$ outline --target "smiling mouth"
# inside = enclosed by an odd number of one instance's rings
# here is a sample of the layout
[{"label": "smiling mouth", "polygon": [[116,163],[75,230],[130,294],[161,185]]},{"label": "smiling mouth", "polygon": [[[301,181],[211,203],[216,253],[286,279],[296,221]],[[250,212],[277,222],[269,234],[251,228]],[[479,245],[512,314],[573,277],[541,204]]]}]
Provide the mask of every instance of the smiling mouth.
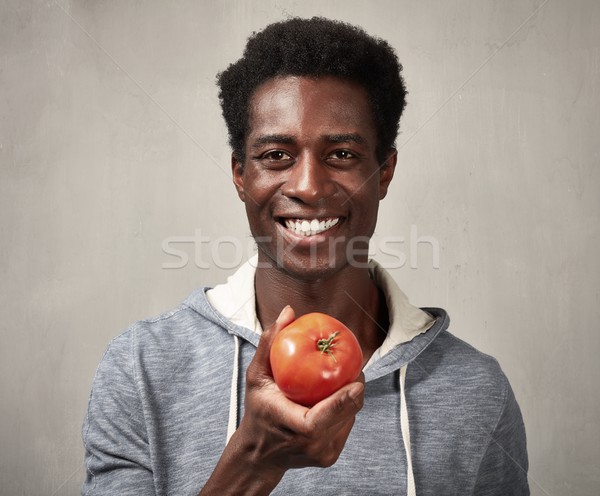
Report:
[{"label": "smiling mouth", "polygon": [[334,218],[318,219],[282,219],[282,224],[289,230],[295,234],[307,237],[322,233],[332,228],[338,223],[340,219],[338,216]]}]

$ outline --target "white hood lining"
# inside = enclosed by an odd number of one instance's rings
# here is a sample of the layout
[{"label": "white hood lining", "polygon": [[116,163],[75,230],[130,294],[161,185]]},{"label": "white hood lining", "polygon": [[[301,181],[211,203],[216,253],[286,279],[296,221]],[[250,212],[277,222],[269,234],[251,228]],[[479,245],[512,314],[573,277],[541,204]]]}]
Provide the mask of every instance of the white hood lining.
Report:
[{"label": "white hood lining", "polygon": [[[389,311],[390,324],[388,333],[380,348],[373,355],[367,364],[366,368],[400,344],[411,340],[416,336],[425,332],[433,326],[435,320],[432,316],[410,303],[406,295],[401,290],[390,274],[375,261],[371,260],[369,264],[369,272],[374,282],[384,293]],[[227,282],[216,286],[206,292],[207,299],[214,309],[233,323],[251,330],[260,335],[263,329],[256,315],[254,279],[259,256],[255,255],[238,269],[235,273],[228,277]]]}]

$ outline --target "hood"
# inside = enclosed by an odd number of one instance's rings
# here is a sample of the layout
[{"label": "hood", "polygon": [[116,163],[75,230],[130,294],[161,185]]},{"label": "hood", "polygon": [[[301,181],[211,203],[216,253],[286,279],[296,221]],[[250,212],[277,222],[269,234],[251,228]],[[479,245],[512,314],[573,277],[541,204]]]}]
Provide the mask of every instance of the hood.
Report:
[{"label": "hood", "polygon": [[421,308],[435,319],[432,326],[426,331],[416,336],[409,341],[399,344],[375,361],[371,361],[364,370],[366,381],[374,380],[399,369],[410,363],[430,345],[440,333],[448,328],[450,320],[446,311],[440,308]]},{"label": "hood", "polygon": [[[383,344],[373,355],[364,368],[365,378],[367,382],[398,370],[416,358],[439,334],[449,326],[449,317],[442,308],[418,308],[410,304],[405,294],[400,290],[391,276],[375,262],[371,261],[369,269],[374,280],[386,296],[386,302],[390,312],[390,331]],[[212,288],[207,287],[196,289],[183,303],[232,335],[258,346],[262,329],[255,312],[254,275],[255,271],[255,258],[245,264],[235,273],[229,277],[227,283]]]}]

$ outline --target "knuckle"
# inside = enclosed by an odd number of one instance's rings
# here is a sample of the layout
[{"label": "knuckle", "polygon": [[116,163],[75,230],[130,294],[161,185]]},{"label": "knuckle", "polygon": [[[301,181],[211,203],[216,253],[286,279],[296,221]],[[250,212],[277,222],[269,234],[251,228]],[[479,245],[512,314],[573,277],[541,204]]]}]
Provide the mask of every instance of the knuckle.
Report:
[{"label": "knuckle", "polygon": [[363,408],[364,404],[364,395],[362,394],[356,398],[352,400],[355,409],[355,413],[356,412],[360,411]]},{"label": "knuckle", "polygon": [[257,373],[256,366],[254,363],[250,363],[246,371],[246,386],[249,390],[250,389],[257,386],[259,382],[257,378]]},{"label": "knuckle", "polygon": [[312,420],[304,423],[298,428],[298,434],[305,438],[309,442],[318,440],[320,438],[319,433],[318,424]]}]

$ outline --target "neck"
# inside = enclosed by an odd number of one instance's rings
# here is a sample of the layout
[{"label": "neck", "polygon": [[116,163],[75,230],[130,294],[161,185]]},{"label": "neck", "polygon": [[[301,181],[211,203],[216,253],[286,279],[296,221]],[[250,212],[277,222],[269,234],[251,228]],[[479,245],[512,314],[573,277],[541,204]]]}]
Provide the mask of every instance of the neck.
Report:
[{"label": "neck", "polygon": [[320,312],[325,313],[341,321],[354,332],[361,346],[365,363],[382,343],[388,328],[388,312],[383,295],[373,282],[366,267],[355,267],[349,266],[329,276],[314,280],[299,279],[280,268],[268,267],[260,264],[256,271],[255,286],[258,318],[263,328],[268,327],[277,317],[282,308],[290,304],[298,317],[311,312]]}]

